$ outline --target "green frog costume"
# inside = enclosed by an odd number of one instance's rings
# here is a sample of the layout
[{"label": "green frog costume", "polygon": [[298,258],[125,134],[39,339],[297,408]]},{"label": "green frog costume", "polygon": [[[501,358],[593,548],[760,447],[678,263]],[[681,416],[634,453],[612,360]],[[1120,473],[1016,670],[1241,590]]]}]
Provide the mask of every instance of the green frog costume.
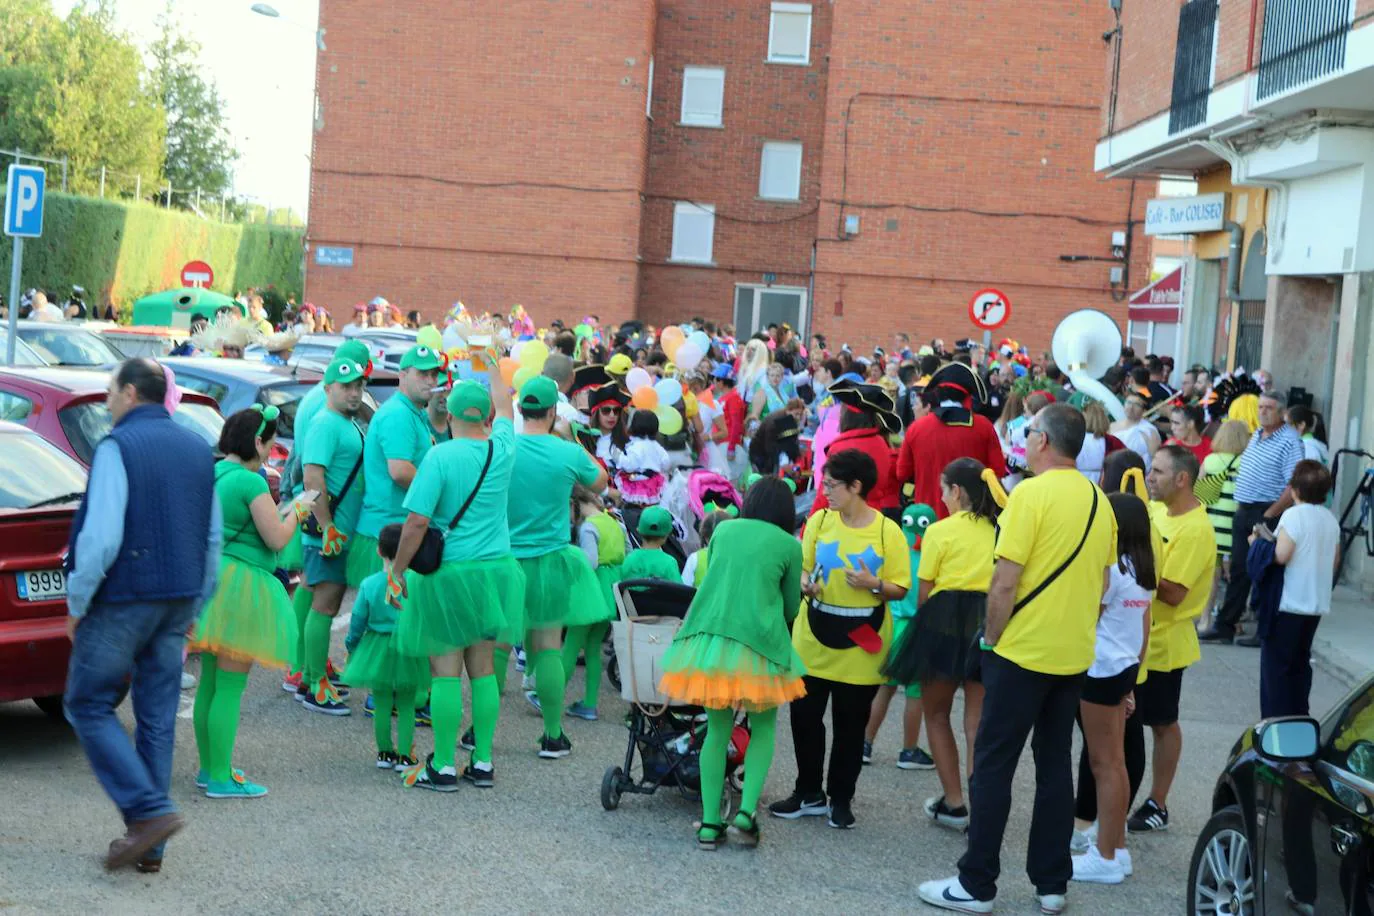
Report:
[{"label": "green frog costume", "polygon": [[602,644],[616,614],[613,586],[621,577],[621,569],[626,557],[627,538],[624,529],[616,519],[603,511],[587,517],[579,527],[578,535],[579,545],[590,562],[595,563],[595,572],[604,600],[604,619],[599,622],[569,627],[564,640],[562,660],[565,673],[574,671],[578,655],[585,654],[585,685],[583,699],[569,708],[569,714],[588,720],[595,720],[602,674]]}]

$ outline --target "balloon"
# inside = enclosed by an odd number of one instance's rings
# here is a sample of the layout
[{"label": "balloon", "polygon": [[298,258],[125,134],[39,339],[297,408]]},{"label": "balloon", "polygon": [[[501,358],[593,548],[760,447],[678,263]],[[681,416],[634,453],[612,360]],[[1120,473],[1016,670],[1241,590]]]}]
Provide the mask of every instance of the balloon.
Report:
[{"label": "balloon", "polygon": [[696,346],[692,341],[688,341],[679,347],[674,361],[682,372],[690,372],[698,366],[704,357],[704,350]]},{"label": "balloon", "polygon": [[682,385],[674,379],[663,379],[653,386],[661,405],[674,405],[682,401]]},{"label": "balloon", "polygon": [[583,338],[591,338],[595,336],[595,331],[591,326],[585,323],[581,323],[576,326],[574,330],[575,336],[579,340]]},{"label": "balloon", "polygon": [[671,361],[675,361],[679,350],[684,345],[686,341],[682,339],[675,339],[671,340],[666,340],[661,342],[661,347]]},{"label": "balloon", "polygon": [[441,332],[433,325],[429,325],[419,330],[416,340],[417,345],[427,347],[432,350],[436,351],[445,350]]},{"label": "balloon", "polygon": [[511,387],[518,391],[523,388],[526,382],[538,376],[538,372],[528,367],[522,367],[514,372]]},{"label": "balloon", "polygon": [[678,348],[686,341],[686,336],[680,327],[674,325],[664,329],[660,337],[660,346],[671,359],[675,359]]},{"label": "balloon", "polygon": [[683,418],[677,410],[669,406],[660,406],[653,411],[659,420],[659,430],[661,435],[671,436],[681,431],[683,424]]},{"label": "balloon", "polygon": [[499,365],[502,381],[509,387],[514,387],[514,378],[521,367],[518,361],[510,357],[504,357],[499,360]]},{"label": "balloon", "polygon": [[652,385],[652,378],[647,371],[642,368],[636,367],[629,371],[626,378],[627,389],[633,394],[643,388]]},{"label": "balloon", "polygon": [[523,344],[519,349],[518,359],[520,366],[531,370],[533,374],[537,374],[542,370],[549,353],[548,347],[540,341],[532,340]]},{"label": "balloon", "polygon": [[634,407],[651,411],[658,407],[659,402],[657,392],[650,386],[646,384],[633,393],[631,399],[631,403]]},{"label": "balloon", "polygon": [[709,351],[711,343],[709,336],[703,331],[695,331],[687,338],[687,342],[693,344],[703,355]]}]

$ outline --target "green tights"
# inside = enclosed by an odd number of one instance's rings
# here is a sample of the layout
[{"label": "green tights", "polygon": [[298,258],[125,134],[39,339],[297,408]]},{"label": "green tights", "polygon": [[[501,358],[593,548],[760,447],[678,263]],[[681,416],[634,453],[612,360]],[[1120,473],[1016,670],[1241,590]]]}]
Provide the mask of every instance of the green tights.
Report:
[{"label": "green tights", "polygon": [[565,675],[561,651],[553,649],[549,649],[538,652],[531,658],[536,687],[535,691],[540,703],[546,736],[553,739],[561,738],[562,732],[561,721],[563,713],[563,701],[566,685]]},{"label": "green tights", "polygon": [[311,591],[303,582],[297,586],[292,598],[292,607],[295,614],[297,629],[297,638],[293,657],[292,672],[304,674],[305,669],[306,635],[306,626],[311,610],[312,595]]},{"label": "green tights", "polygon": [[[432,683],[430,699],[434,747],[433,765],[437,769],[454,766],[459,726],[462,714],[461,677],[435,677]],[[473,759],[485,763],[491,762],[493,739],[499,713],[500,698],[495,676],[489,675],[471,679],[474,744]]]},{"label": "green tights", "polygon": [[232,778],[232,758],[240,716],[241,701],[248,677],[247,672],[232,672],[219,669],[215,657],[207,653],[201,653],[201,676],[197,690],[193,713],[193,722],[201,770],[208,775],[210,782],[229,782]]},{"label": "green tights", "polygon": [[[700,755],[700,776],[703,810],[703,824],[718,824],[720,820],[720,803],[724,790],[727,749],[734,722],[734,712],[730,709],[707,709],[707,731]],[[751,735],[744,762],[745,777],[737,824],[742,827],[750,825],[740,819],[754,816],[774,753],[777,708],[748,714]],[[711,835],[718,835],[720,831],[710,831]]]},{"label": "green tights", "polygon": [[311,610],[308,615],[305,627],[305,648],[304,652],[305,672],[305,682],[311,689],[326,675],[329,655],[333,617]]},{"label": "green tights", "polygon": [[585,683],[583,704],[594,709],[598,705],[600,683],[602,676],[602,644],[610,625],[608,621],[587,626],[568,627],[562,653],[562,663],[567,680],[571,682],[579,653],[585,654]]},{"label": "green tights", "polygon": [[[403,690],[398,693],[391,690],[381,690],[373,689],[372,694],[374,705],[374,734],[378,750],[396,752],[408,757],[413,755],[413,740],[416,721],[415,713],[417,697],[413,691]],[[396,744],[392,745],[391,722],[393,707],[397,713]]]}]

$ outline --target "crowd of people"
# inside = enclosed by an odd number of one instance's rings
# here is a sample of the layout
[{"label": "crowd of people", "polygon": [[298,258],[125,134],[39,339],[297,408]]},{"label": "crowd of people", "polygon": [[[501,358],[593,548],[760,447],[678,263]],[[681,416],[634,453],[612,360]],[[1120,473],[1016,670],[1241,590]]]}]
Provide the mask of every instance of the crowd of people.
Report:
[{"label": "crowd of people", "polygon": [[[524,697],[543,717],[531,751],[554,761],[574,751],[563,718],[598,719],[601,646],[615,611],[614,582],[652,578],[694,586],[696,598],[663,661],[660,689],[677,702],[704,707],[698,846],[756,845],[779,708],[788,706],[797,783],[766,812],[784,821],[820,815],[835,829],[855,826],[858,785],[894,694],[905,701],[899,767],[934,769],[941,791],[922,806],[933,824],[969,833],[956,875],[920,885],[922,900],[951,910],[984,914],[993,908],[1016,763],[1030,738],[1037,774],[1027,868],[1044,913],[1062,912],[1069,880],[1120,884],[1133,870],[1126,836],[1166,829],[1170,788],[1184,747],[1178,709],[1186,670],[1201,658],[1199,641],[1231,639],[1242,626],[1253,576],[1268,582],[1272,599],[1256,606],[1266,711],[1306,712],[1311,635],[1329,606],[1335,546],[1320,416],[1301,404],[1285,409],[1268,376],[1187,371],[1174,391],[1166,362],[1126,352],[1104,381],[1125,403],[1107,404],[1078,393],[1052,363],[1007,340],[989,355],[973,340],[911,348],[906,335],[868,357],[777,326],[743,341],[702,319],[659,330],[634,322],[604,328],[596,317],[539,331],[524,313],[454,325],[467,339],[462,354],[444,350],[432,328],[401,358],[399,388],[364,428],[357,415],[372,366],[365,343],[348,340],[297,407],[279,507],[259,472],[277,436],[278,408],[259,404],[227,418],[216,456],[169,420],[177,392],[171,369],[143,359],[123,363],[110,384],[114,432],[96,451],[87,500],[72,530],[70,715],[95,770],[127,821],[107,864],[157,870],[167,838],[182,825],[167,794],[183,637],[202,660],[194,716],[201,785],[210,799],[259,798],[268,791],[232,765],[240,701],[251,666],[288,669],[283,685],[309,713],[351,715],[349,690],[369,690],[378,768],[396,771],[403,785],[442,792],[495,786],[493,740],[513,655],[525,676]],[[727,743],[742,709],[751,730],[738,815],[721,819]],[[138,749],[112,716],[120,686],[133,671]],[[341,669],[333,665],[333,623],[355,592]],[[1152,780],[1143,803],[1130,811],[1144,778],[1146,727],[1152,736]],[[955,693],[963,690],[963,761],[952,722]],[[1076,721],[1084,736],[1076,790],[1070,749]],[[579,654],[587,660],[582,695],[568,703]],[[432,724],[433,753],[419,753],[415,725]],[[185,485],[172,494],[156,485],[172,466]],[[470,728],[462,730],[464,679],[471,707]]]}]

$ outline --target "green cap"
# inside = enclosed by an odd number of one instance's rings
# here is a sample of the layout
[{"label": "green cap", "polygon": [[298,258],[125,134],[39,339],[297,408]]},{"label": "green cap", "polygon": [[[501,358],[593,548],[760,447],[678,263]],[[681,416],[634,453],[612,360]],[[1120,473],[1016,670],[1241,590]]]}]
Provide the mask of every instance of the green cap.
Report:
[{"label": "green cap", "polygon": [[399,366],[401,370],[413,368],[423,371],[437,370],[443,367],[443,361],[438,353],[428,346],[418,345],[407,350],[400,360]]},{"label": "green cap", "polygon": [[518,405],[524,410],[546,410],[557,404],[559,391],[556,383],[551,378],[543,376],[536,376],[525,383],[520,392]]},{"label": "green cap", "polygon": [[492,412],[492,401],[489,391],[478,382],[469,380],[456,384],[447,399],[447,408],[451,418],[470,423],[483,423]]},{"label": "green cap", "polygon": [[365,381],[364,368],[358,362],[343,358],[336,358],[327,366],[323,380],[326,385],[336,383],[349,384],[355,382]]},{"label": "green cap", "polygon": [[645,509],[641,515],[637,527],[638,533],[648,537],[660,537],[665,538],[671,535],[673,531],[673,518],[669,511],[657,506],[653,506]]},{"label": "green cap", "polygon": [[336,349],[334,356],[334,360],[343,359],[357,363],[365,368],[372,358],[372,353],[366,342],[359,340],[347,340]]}]

